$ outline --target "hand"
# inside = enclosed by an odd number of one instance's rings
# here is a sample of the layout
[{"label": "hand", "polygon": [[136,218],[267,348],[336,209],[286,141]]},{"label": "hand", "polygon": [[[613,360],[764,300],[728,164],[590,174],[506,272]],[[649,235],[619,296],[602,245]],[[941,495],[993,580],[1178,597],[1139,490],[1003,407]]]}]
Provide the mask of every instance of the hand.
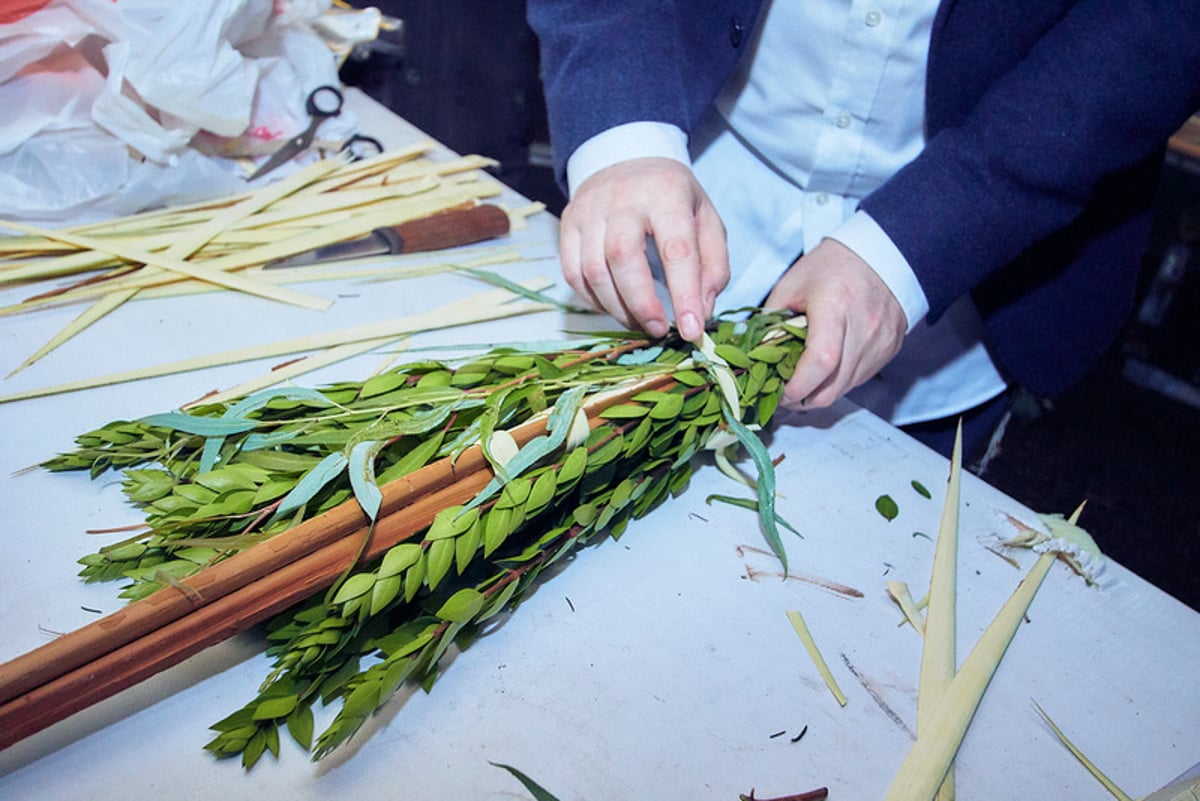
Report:
[{"label": "hand", "polygon": [[765,301],[768,308],[788,308],[806,313],[808,326],[806,346],[794,372],[785,389],[783,403],[790,406],[825,407],[875,375],[899,350],[907,329],[907,319],[899,303],[883,281],[858,255],[835,240],[825,239],[809,253],[797,260],[781,278]]},{"label": "hand", "polygon": [[628,328],[640,328],[658,338],[670,330],[666,312],[655,293],[654,282],[645,253],[647,236],[655,237],[679,331],[684,338],[693,342],[702,336],[705,321],[712,315],[716,296],[730,279],[724,227],[709,199],[687,166],[666,158],[642,158],[621,162],[595,173],[579,186],[561,218],[560,253],[564,276],[570,286],[596,308],[607,312]]}]

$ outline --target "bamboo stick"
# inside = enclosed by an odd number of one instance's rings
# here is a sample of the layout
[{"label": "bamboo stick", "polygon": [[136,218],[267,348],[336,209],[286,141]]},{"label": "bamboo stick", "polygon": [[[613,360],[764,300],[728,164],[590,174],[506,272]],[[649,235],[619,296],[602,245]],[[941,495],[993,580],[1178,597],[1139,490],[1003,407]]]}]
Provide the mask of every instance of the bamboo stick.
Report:
[{"label": "bamboo stick", "polygon": [[[247,628],[329,585],[359,558],[369,559],[427,527],[440,510],[469,500],[493,478],[493,471],[478,444],[456,457],[445,458],[384,485],[381,510],[365,551],[360,538],[369,521],[353,498],[320,515],[91,624],[0,665],[0,750]],[[666,389],[675,382],[669,374],[659,374],[594,395],[582,407],[592,425],[601,411],[649,389]],[[510,434],[520,445],[545,432],[548,411],[514,428]]]}]

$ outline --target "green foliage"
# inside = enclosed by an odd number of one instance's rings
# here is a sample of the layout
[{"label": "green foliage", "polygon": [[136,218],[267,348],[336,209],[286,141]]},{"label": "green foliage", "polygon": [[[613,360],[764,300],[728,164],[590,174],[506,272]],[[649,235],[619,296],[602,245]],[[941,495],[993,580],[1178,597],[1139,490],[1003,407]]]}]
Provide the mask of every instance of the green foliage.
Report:
[{"label": "green foliage", "polygon": [[[556,352],[498,348],[458,365],[437,360],[405,365],[359,384],[346,382],[321,389],[259,393],[241,401],[111,424],[77,438],[78,449],[45,463],[52,470],[123,471],[124,492],[146,515],[147,531],[80,560],[88,580],[127,580],[126,595],[136,598],[342,503],[356,500],[373,519],[380,512],[380,486],[544,413],[548,430],[508,456],[488,486],[466,504],[444,509],[426,529],[349,572],[332,593],[320,592],[267,624],[272,670],[258,695],[215,726],[208,750],[220,757],[240,756],[246,768],[279,749],[279,727],[318,758],[345,742],[407,681],[431,687],[443,656],[453,644],[463,647],[496,616],[517,606],[545,568],[605,534],[619,536],[631,522],[687,486],[696,453],[729,431],[749,452],[759,472],[754,502],[767,540],[783,560],[774,508],[775,482],[770,457],[752,428],[770,419],[803,346],[803,334],[774,313],[759,313],[742,322],[719,321],[706,354],[673,336],[654,343],[615,336],[590,339],[583,347]],[[662,388],[638,393],[600,415],[581,443],[572,432],[586,398],[622,383],[657,375],[675,379]],[[312,707],[318,702],[338,708],[326,730],[314,732]]]}]

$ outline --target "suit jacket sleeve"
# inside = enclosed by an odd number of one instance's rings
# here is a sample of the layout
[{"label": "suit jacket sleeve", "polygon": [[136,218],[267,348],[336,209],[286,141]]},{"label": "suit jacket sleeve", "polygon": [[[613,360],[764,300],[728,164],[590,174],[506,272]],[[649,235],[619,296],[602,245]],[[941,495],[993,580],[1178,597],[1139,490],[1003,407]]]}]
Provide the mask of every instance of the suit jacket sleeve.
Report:
[{"label": "suit jacket sleeve", "polygon": [[957,32],[955,15],[964,16],[971,2],[947,4],[939,48],[930,52],[927,119],[936,127],[939,115],[951,119],[932,135],[923,153],[861,204],[906,255],[928,297],[932,319],[941,314],[954,299],[967,292],[1043,238],[1078,219],[1098,190],[1161,149],[1169,135],[1200,106],[1200,3],[1188,0],[1088,0],[1072,3],[1010,68],[1006,69],[958,119],[938,106],[938,87],[969,79],[964,73],[987,55],[980,55],[989,31],[964,23]]},{"label": "suit jacket sleeve", "polygon": [[[649,121],[670,123],[685,131],[692,130],[734,68],[757,16],[760,0],[662,0],[658,2],[568,0],[528,0],[528,20],[540,39],[542,73],[558,181],[565,185],[565,162],[573,150],[593,135],[627,122]],[[696,59],[695,53],[710,53],[712,58]]]}]

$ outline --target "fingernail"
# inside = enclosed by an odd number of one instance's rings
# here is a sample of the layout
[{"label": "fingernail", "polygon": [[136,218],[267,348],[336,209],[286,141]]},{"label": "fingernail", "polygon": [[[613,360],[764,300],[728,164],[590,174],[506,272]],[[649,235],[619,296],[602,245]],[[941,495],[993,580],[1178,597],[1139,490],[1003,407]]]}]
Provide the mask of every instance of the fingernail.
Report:
[{"label": "fingernail", "polygon": [[669,327],[664,320],[648,320],[645,327],[647,333],[654,338],[660,338],[665,336],[669,331]]},{"label": "fingernail", "polygon": [[689,341],[693,341],[700,338],[703,328],[698,318],[692,313],[686,313],[679,319],[679,326],[680,332],[684,339]]}]

